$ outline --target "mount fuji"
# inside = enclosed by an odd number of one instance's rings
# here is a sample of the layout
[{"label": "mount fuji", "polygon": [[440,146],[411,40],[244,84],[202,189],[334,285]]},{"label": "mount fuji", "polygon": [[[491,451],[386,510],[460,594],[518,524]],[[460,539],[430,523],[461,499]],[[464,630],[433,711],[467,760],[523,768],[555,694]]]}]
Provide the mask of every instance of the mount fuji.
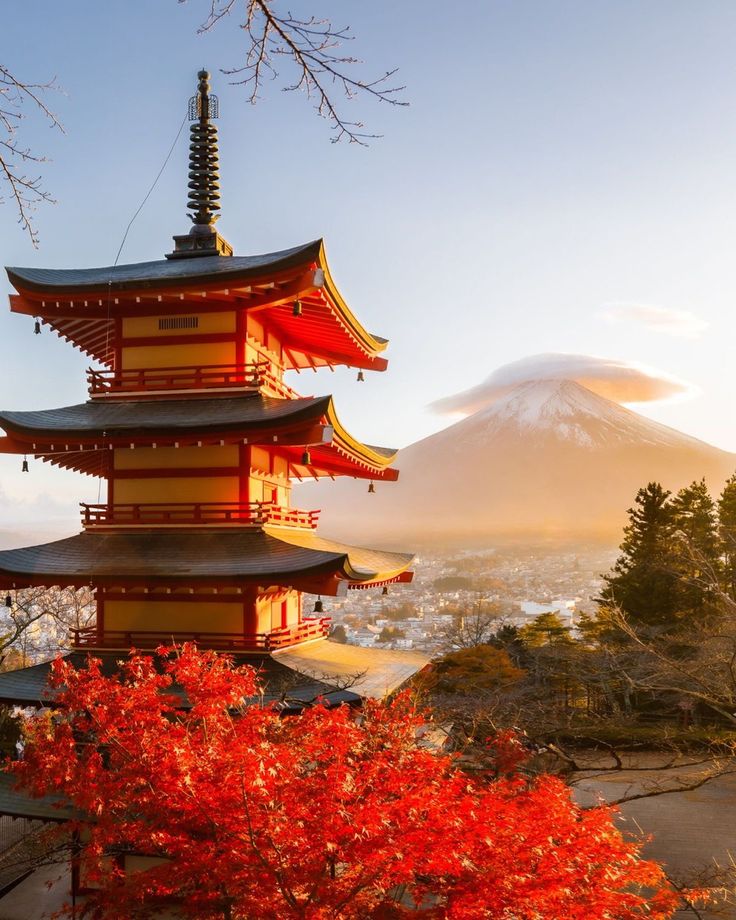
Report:
[{"label": "mount fuji", "polygon": [[376,494],[367,494],[365,482],[343,481],[322,492],[319,486],[304,486],[294,495],[297,505],[323,507],[322,522],[325,532],[370,538],[386,543],[410,538],[422,542],[495,537],[619,537],[637,489],[654,479],[661,482],[672,491],[704,476],[714,493],[736,469],[736,456],[646,418],[568,379],[539,379],[512,386],[488,407],[400,451],[396,464],[401,473],[398,483],[376,484]]}]

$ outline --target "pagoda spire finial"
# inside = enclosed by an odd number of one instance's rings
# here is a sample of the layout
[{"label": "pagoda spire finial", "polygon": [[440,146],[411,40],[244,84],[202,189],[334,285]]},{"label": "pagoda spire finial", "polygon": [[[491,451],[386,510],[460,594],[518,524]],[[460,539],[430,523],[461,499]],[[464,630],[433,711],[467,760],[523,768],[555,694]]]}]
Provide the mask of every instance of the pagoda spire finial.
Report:
[{"label": "pagoda spire finial", "polygon": [[198,72],[198,92],[189,101],[189,118],[192,123],[190,130],[189,189],[188,208],[193,224],[198,227],[212,227],[219,216],[220,205],[219,180],[219,164],[217,134],[217,128],[211,121],[219,116],[219,102],[217,96],[210,94],[209,74],[205,69]]},{"label": "pagoda spire finial", "polygon": [[219,162],[217,128],[211,121],[219,116],[219,101],[217,96],[210,93],[210,73],[203,69],[198,72],[197,93],[189,99],[188,114],[191,122],[190,133],[189,175],[187,208],[193,225],[189,234],[185,236],[175,236],[175,249],[167,258],[213,255],[232,256],[232,247],[216,232],[215,223],[219,217],[220,205]]}]

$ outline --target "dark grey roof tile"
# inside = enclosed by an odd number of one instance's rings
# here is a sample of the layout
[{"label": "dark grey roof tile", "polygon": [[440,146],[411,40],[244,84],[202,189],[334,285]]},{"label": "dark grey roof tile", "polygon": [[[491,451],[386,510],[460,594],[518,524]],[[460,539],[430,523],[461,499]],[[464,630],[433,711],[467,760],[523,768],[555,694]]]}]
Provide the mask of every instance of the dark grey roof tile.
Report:
[{"label": "dark grey roof tile", "polygon": [[322,539],[312,532],[278,535],[274,531],[244,530],[178,532],[85,532],[69,538],[45,544],[0,551],[0,570],[9,580],[13,577],[48,578],[50,584],[65,584],[84,579],[123,578],[200,580],[272,578],[274,583],[288,584],[297,576],[331,570],[337,572],[347,569],[360,580],[369,580],[378,574],[403,570],[412,560],[412,555],[360,548]]},{"label": "dark grey roof tile", "polygon": [[229,278],[255,276],[267,270],[278,271],[316,258],[320,250],[321,239],[289,249],[253,256],[234,256],[230,257],[210,256],[188,259],[160,260],[133,264],[83,269],[50,269],[27,267],[6,267],[8,276],[13,284],[20,287],[47,288],[55,290],[74,290],[99,288],[112,282],[112,289],[133,288],[154,284],[158,285],[177,284],[183,280],[202,281],[221,280],[225,283]]},{"label": "dark grey roof tile", "polygon": [[52,432],[59,431],[73,439],[76,433],[83,436],[105,431],[110,437],[116,432],[131,432],[145,430],[169,430],[246,429],[289,420],[298,421],[304,418],[317,418],[326,413],[330,403],[330,397],[283,399],[253,393],[244,396],[189,399],[94,401],[56,409],[29,411],[0,411],[0,425],[16,430]]}]

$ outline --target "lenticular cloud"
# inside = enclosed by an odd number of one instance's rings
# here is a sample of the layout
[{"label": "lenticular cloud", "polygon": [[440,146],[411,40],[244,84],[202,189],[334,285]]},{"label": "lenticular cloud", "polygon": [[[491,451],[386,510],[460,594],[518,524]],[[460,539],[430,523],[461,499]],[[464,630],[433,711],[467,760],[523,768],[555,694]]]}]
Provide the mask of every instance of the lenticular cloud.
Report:
[{"label": "lenticular cloud", "polygon": [[688,396],[694,394],[694,388],[689,384],[654,369],[630,362],[585,355],[551,353],[530,356],[497,368],[483,383],[464,391],[441,399],[431,404],[430,409],[443,414],[471,414],[491,404],[501,396],[522,383],[540,380],[572,380],[604,397],[623,404],[644,403]]}]

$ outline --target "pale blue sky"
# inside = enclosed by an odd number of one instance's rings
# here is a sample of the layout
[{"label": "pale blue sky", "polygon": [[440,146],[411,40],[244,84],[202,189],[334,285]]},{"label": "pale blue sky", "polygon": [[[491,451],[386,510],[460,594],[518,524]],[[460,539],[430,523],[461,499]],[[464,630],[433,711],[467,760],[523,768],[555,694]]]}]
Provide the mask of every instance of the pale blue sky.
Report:
[{"label": "pale blue sky", "polygon": [[[366,74],[399,65],[410,108],[396,109],[364,101],[347,109],[385,137],[365,149],[329,143],[330,132],[303,98],[269,87],[257,108],[217,70],[237,63],[243,40],[233,21],[204,36],[195,35],[208,1],[11,2],[4,12],[0,59],[27,79],[56,76],[67,94],[50,98],[68,133],[63,137],[32,117],[24,129],[25,140],[54,159],[43,171],[58,204],[38,211],[41,248],[35,252],[15,224],[11,206],[0,207],[0,252],[3,264],[72,267],[111,264],[127,222],[153,179],[176,132],[200,66],[209,67],[221,104],[220,134],[223,213],[219,228],[240,253],[271,251],[323,236],[338,284],[368,328],[391,339],[389,372],[357,385],[353,371],[300,378],[304,392],[333,392],[347,427],[369,442],[401,446],[444,426],[447,420],[426,411],[426,403],[476,384],[501,364],[538,352],[563,351],[644,362],[695,384],[702,394],[687,402],[646,406],[646,414],[725,448],[736,450],[733,416],[736,273],[736,4],[728,0],[473,0],[452,5],[438,0],[291,1],[294,13],[315,9],[352,25],[357,38],[350,50],[368,61]],[[84,400],[84,358],[51,334],[32,336],[31,322],[0,309],[0,339],[3,349],[0,403],[17,409],[58,405]],[[121,262],[156,259],[171,249],[171,234],[185,232],[186,131],[156,191],[133,227]],[[621,302],[690,311],[710,325],[698,338],[678,338],[626,323],[608,324],[601,315],[608,304]],[[63,490],[76,500],[76,479],[35,465],[33,476],[19,476],[16,459],[0,458],[0,489],[8,497]],[[87,481],[78,498],[90,497],[97,488]]]}]

